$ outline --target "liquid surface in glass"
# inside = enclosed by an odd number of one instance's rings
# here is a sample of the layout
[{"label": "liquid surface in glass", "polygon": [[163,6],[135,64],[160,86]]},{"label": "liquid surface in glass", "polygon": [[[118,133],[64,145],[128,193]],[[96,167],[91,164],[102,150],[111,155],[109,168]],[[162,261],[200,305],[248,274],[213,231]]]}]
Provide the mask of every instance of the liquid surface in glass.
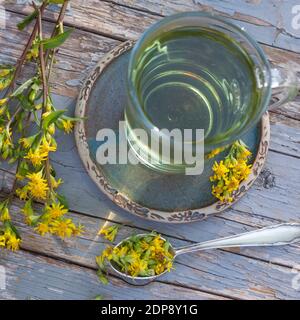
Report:
[{"label": "liquid surface in glass", "polygon": [[175,128],[184,129],[204,129],[206,142],[218,142],[245,125],[256,111],[259,104],[260,92],[257,88],[254,69],[250,58],[239,44],[221,32],[210,29],[188,29],[176,30],[161,34],[154,43],[150,43],[137,62],[133,75],[138,98],[146,116],[159,129],[166,128],[170,130]]}]

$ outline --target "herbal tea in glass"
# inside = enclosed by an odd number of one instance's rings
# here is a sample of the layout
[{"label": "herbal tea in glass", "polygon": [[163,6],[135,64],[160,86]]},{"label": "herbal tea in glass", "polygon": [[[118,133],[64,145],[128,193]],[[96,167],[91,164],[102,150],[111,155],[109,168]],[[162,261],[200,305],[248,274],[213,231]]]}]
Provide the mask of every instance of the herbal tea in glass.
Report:
[{"label": "herbal tea in glass", "polygon": [[[206,152],[233,142],[257,123],[265,110],[271,94],[271,70],[268,62],[263,52],[255,41],[242,30],[225,20],[216,16],[197,12],[174,15],[164,19],[147,30],[135,46],[130,57],[128,77],[129,101],[125,111],[128,140],[134,142],[138,140],[135,136],[133,129],[140,128],[150,132],[153,128],[158,131],[165,128],[169,130],[176,129],[204,129],[204,146]],[[153,168],[168,172],[182,172],[183,166],[163,166],[159,161],[159,154],[156,154],[157,164],[143,162]],[[142,160],[148,155],[155,153],[145,144],[139,144],[139,155]],[[195,145],[199,142],[194,136],[190,143]]]}]

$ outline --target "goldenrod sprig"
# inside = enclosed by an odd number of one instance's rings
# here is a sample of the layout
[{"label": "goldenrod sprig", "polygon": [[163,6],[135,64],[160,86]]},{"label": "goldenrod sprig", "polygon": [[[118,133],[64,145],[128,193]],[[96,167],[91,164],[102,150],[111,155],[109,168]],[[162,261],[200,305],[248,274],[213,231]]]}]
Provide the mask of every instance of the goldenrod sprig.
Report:
[{"label": "goldenrod sprig", "polygon": [[234,143],[231,147],[229,152],[225,159],[219,162],[215,162],[212,168],[214,174],[209,178],[213,182],[212,189],[212,194],[222,202],[229,202],[229,203],[233,201],[233,192],[239,188],[241,182],[247,178],[251,172],[252,165],[248,164],[251,153],[243,142],[240,140]]},{"label": "goldenrod sprig", "polygon": [[[27,224],[31,226],[42,235],[49,233],[63,238],[78,235],[82,230],[82,226],[76,224],[67,216],[68,206],[64,197],[57,192],[62,180],[56,178],[54,170],[51,165],[49,155],[57,150],[57,145],[54,134],[57,128],[69,133],[73,127],[74,122],[78,120],[64,115],[65,111],[55,109],[52,99],[49,79],[52,67],[55,60],[54,55],[57,49],[67,38],[70,32],[63,32],[63,19],[68,1],[64,1],[51,38],[43,38],[42,19],[43,12],[52,0],[42,1],[40,6],[34,5],[34,12],[22,24],[22,28],[33,21],[36,20],[31,36],[18,62],[16,67],[0,66],[0,84],[3,83],[2,89],[9,88],[5,97],[0,100],[0,153],[3,159],[7,159],[11,162],[17,161],[16,179],[13,184],[11,193],[7,199],[0,204],[0,246],[13,250],[18,249],[21,240],[18,232],[11,220],[9,210],[11,200],[15,192],[25,204],[22,210]],[[12,84],[18,76],[22,66],[27,61],[32,61],[36,66],[36,74],[25,82],[15,90]],[[36,213],[33,206],[33,201],[45,202],[43,210]],[[10,104],[14,102],[18,103],[13,113]],[[29,128],[28,123],[32,114],[34,122]]]},{"label": "goldenrod sprig", "polygon": [[107,246],[100,255],[96,257],[96,262],[99,268],[97,273],[99,280],[105,284],[109,283],[106,277],[106,264],[108,260],[120,271],[125,274],[132,276],[146,277],[160,274],[166,271],[170,271],[172,269],[173,265],[174,256],[170,249],[170,243],[167,241],[162,239],[160,235],[153,232],[147,235],[134,235],[124,241],[118,247]]}]

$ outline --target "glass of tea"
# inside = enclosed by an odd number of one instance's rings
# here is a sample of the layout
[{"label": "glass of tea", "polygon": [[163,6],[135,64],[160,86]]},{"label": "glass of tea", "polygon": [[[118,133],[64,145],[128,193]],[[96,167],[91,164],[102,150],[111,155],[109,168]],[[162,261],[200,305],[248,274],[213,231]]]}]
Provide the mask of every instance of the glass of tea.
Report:
[{"label": "glass of tea", "polygon": [[[275,107],[295,97],[299,88],[299,83],[296,74],[284,68],[272,68],[260,46],[245,31],[226,20],[216,15],[198,12],[186,12],[164,18],[146,31],[135,45],[131,53],[128,72],[128,103],[125,109],[125,117],[127,140],[138,158],[147,166],[166,173],[184,173],[188,164],[184,161],[176,163],[171,155],[171,161],[165,161],[160,147],[153,149],[150,144],[140,140],[135,129],[142,129],[155,139],[165,138],[161,130],[203,129],[203,136],[193,135],[182,143],[192,149],[203,143],[203,151],[206,153],[235,141],[256,125],[267,108],[273,95],[273,106]],[[178,146],[170,141],[171,152],[176,153]],[[184,152],[182,146],[180,152]]]}]

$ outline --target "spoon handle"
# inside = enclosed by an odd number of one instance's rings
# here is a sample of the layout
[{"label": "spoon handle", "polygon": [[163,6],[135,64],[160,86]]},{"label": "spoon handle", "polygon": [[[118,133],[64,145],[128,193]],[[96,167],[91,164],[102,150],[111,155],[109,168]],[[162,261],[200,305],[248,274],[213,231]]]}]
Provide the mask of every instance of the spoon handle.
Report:
[{"label": "spoon handle", "polygon": [[300,241],[300,223],[284,223],[248,232],[237,235],[221,238],[204,242],[186,246],[175,249],[175,256],[182,254],[196,251],[201,250],[234,247],[261,246],[274,246],[290,244],[295,242]]}]

